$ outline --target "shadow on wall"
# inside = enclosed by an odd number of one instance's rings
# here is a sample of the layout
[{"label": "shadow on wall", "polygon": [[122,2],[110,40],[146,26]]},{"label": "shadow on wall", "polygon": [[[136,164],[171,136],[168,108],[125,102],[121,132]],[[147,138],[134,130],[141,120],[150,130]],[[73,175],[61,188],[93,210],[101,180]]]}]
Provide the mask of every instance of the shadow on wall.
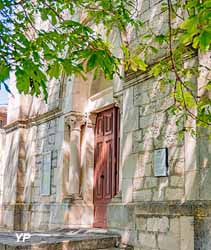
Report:
[{"label": "shadow on wall", "polygon": [[[181,205],[190,200],[198,200],[202,198],[199,193],[200,179],[200,171],[198,161],[201,148],[198,142],[199,138],[192,138],[189,134],[185,134],[183,139],[178,139],[178,131],[182,129],[184,125],[176,126],[176,117],[169,114],[166,110],[172,105],[173,101],[170,95],[171,89],[167,88],[160,90],[157,79],[149,79],[135,86],[129,88],[124,91],[123,100],[123,106],[121,144],[121,154],[122,182],[121,186],[122,196],[122,203],[115,204],[115,199],[109,206],[109,227],[113,230],[121,233],[124,243],[129,245],[142,244],[142,240],[136,235],[140,232],[142,234],[146,231],[153,235],[152,238],[157,234],[152,228],[152,224],[160,224],[160,220],[155,218],[146,223],[138,217],[153,217],[153,211],[150,216],[150,210],[158,204],[160,207],[154,215],[155,217],[161,215],[161,210],[159,215],[159,209],[165,209],[167,204],[174,204]],[[160,148],[168,148],[168,176],[164,177],[154,177],[154,150]],[[172,232],[170,226],[166,226],[164,233],[169,237]],[[163,219],[170,225],[174,221],[168,218]],[[141,235],[150,241],[149,235]],[[205,161],[209,154],[202,156]],[[181,230],[180,226],[175,226],[177,230]],[[176,238],[176,244],[178,244],[180,238]],[[157,242],[155,245],[150,245],[151,248],[156,247]],[[145,204],[149,205],[146,210]],[[141,227],[141,223],[146,226]],[[189,222],[183,222],[189,225]],[[158,226],[155,226],[159,232]]]}]

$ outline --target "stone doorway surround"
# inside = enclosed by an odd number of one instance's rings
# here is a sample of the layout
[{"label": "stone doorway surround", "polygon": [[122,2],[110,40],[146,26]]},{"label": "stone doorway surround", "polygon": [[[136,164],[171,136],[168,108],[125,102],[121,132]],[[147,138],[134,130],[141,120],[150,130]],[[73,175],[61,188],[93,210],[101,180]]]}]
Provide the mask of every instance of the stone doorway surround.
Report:
[{"label": "stone doorway surround", "polygon": [[[86,104],[82,103],[79,109],[77,104],[79,100],[74,97],[72,105],[73,109],[79,111],[71,111],[65,114],[65,127],[64,136],[65,146],[73,142],[78,146],[72,147],[67,147],[68,149],[63,155],[63,187],[62,185],[63,200],[66,200],[71,203],[73,202],[75,205],[83,203],[84,205],[89,204],[90,208],[92,205],[92,216],[89,212],[88,216],[91,216],[93,221],[94,210],[93,197],[94,173],[94,133],[96,121],[96,114],[103,111],[116,106],[119,107],[120,105],[119,101],[113,96],[113,87],[109,87],[91,96],[86,99]],[[70,155],[75,155],[73,160]],[[74,172],[74,175],[70,174]]]}]

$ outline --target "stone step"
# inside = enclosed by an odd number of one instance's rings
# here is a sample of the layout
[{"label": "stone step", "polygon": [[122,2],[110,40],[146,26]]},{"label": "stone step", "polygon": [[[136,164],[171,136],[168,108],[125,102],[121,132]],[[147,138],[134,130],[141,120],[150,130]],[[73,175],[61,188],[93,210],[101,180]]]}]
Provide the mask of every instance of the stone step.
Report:
[{"label": "stone step", "polygon": [[30,234],[31,238],[23,242],[23,237],[21,237],[19,242],[17,242],[17,238],[16,234],[20,235],[22,233],[28,233],[30,232],[0,232],[0,250],[119,250],[120,237],[119,235],[108,232],[91,231],[87,230],[79,231],[71,231],[65,232],[51,232],[45,233],[37,232],[39,233],[34,232]]}]

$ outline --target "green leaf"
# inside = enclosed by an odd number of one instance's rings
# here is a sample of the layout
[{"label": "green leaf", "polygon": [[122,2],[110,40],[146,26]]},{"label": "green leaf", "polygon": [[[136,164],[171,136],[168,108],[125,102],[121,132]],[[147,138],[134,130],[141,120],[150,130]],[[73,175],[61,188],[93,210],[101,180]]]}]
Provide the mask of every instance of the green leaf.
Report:
[{"label": "green leaf", "polygon": [[26,94],[29,93],[30,83],[30,77],[26,74],[27,73],[19,68],[18,67],[15,73],[16,77],[16,80],[17,84],[16,82],[17,89],[18,89],[21,94],[22,92]]},{"label": "green leaf", "polygon": [[162,70],[162,68],[160,64],[159,63],[155,65],[151,68],[150,72],[153,76],[157,77],[161,74]]},{"label": "green leaf", "polygon": [[41,86],[44,94],[44,98],[47,103],[48,97],[48,93],[46,83],[44,80],[41,80]]},{"label": "green leaf", "polygon": [[211,8],[211,0],[206,0],[203,4],[204,7],[207,8]]},{"label": "green leaf", "polygon": [[164,36],[166,35],[160,34],[156,36],[155,37],[155,41],[159,43],[161,46],[165,40],[166,37]]},{"label": "green leaf", "polygon": [[88,60],[86,70],[88,72],[93,70],[97,65],[98,57],[96,53],[95,53],[93,54],[92,54]]},{"label": "green leaf", "polygon": [[193,36],[195,34],[185,33],[181,36],[180,41],[180,42],[186,45],[192,42]]},{"label": "green leaf", "polygon": [[9,78],[10,68],[9,66],[5,64],[6,63],[2,61],[0,64],[0,82],[3,82]]},{"label": "green leaf", "polygon": [[199,36],[196,36],[193,40],[193,42],[192,47],[196,49],[197,47],[198,49],[199,41]]},{"label": "green leaf", "polygon": [[47,10],[43,8],[42,10],[41,8],[41,12],[40,10],[42,20],[45,21],[48,19],[48,14]]},{"label": "green leaf", "polygon": [[194,99],[190,92],[187,92],[183,93],[183,94],[187,107],[191,108],[195,107],[196,104]]},{"label": "green leaf", "polygon": [[146,70],[148,66],[139,56],[136,56],[132,58],[131,61],[132,61],[131,64],[135,69],[135,64],[137,67],[137,69],[139,69],[143,71],[147,71]]},{"label": "green leaf", "polygon": [[197,16],[193,16],[195,17],[191,17],[187,19],[180,24],[180,28],[186,30],[190,33],[196,32],[198,29],[197,24],[198,26],[198,20]]},{"label": "green leaf", "polygon": [[53,62],[55,63],[49,65],[47,73],[48,73],[51,78],[52,78],[56,77],[54,78],[58,79],[61,73],[61,70],[62,68],[58,61]]},{"label": "green leaf", "polygon": [[208,50],[211,43],[211,30],[203,30],[199,37],[199,44],[201,51],[206,51]]}]

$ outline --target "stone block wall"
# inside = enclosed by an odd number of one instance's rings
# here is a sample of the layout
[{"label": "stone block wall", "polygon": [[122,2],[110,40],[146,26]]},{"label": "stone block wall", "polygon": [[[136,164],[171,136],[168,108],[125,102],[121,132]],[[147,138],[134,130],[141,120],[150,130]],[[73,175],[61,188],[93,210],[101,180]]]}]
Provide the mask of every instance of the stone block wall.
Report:
[{"label": "stone block wall", "polygon": [[[122,124],[123,128],[122,153],[122,188],[123,202],[153,201],[176,200],[182,200],[185,196],[185,139],[178,139],[177,132],[182,128],[176,126],[176,118],[169,114],[166,110],[172,105],[173,101],[169,96],[170,92],[170,88],[160,89],[158,80],[153,78],[143,81],[136,79],[136,85],[127,87],[123,95],[123,106],[128,107],[123,112]],[[168,177],[154,177],[154,164],[153,159],[154,149],[168,148]]]},{"label": "stone block wall", "polygon": [[[91,226],[93,219],[93,206],[92,202],[88,202],[89,195],[82,193],[80,197],[65,197],[63,187],[64,183],[63,168],[64,129],[65,131],[64,115],[59,115],[58,112],[54,115],[45,117],[33,123],[29,123],[27,127],[22,129],[20,134],[19,130],[7,131],[7,152],[8,156],[14,149],[14,158],[7,157],[7,166],[4,174],[5,180],[4,186],[3,213],[3,218],[2,225],[5,230],[40,230],[42,231],[72,226],[73,227],[86,227]],[[46,154],[50,154],[50,193],[44,196],[41,191],[41,182],[45,163]],[[86,183],[82,182],[82,184],[87,192],[86,185],[90,185],[86,178]],[[21,133],[22,142],[20,146],[20,135]],[[14,183],[11,187],[11,179]],[[83,169],[86,171],[86,164]],[[9,197],[7,193],[11,194]],[[22,174],[18,174],[20,171]]]},{"label": "stone block wall", "polygon": [[[136,250],[153,250],[162,249],[189,250],[210,249],[210,218],[208,212],[201,218],[198,214],[198,203],[203,206],[211,198],[210,185],[210,159],[211,145],[208,139],[208,131],[204,130],[202,134],[193,139],[189,134],[185,134],[183,139],[178,140],[177,134],[185,125],[196,127],[195,121],[190,121],[178,127],[176,123],[176,118],[170,115],[167,110],[173,103],[173,99],[170,95],[171,89],[168,85],[160,89],[159,80],[152,78],[147,74],[142,73],[130,75],[123,85],[123,89],[114,95],[122,97],[121,138],[121,194],[109,204],[108,223],[110,228],[121,233],[123,242],[130,245],[134,246]],[[167,2],[160,0],[140,0],[138,7],[140,18],[144,23],[140,36],[148,33],[150,28],[156,34],[165,32],[168,28],[168,13],[162,10],[162,4]],[[168,148],[168,177],[154,177],[153,151],[160,148]],[[200,94],[205,78],[210,74],[206,68],[209,62],[210,55],[200,55],[187,61],[184,65],[199,65],[200,75],[198,79],[193,79]],[[148,56],[147,63],[152,64],[161,59],[166,53],[166,47],[159,47],[158,55]],[[131,49],[137,42],[137,36],[131,31]],[[187,208],[182,206],[185,202],[191,202],[192,210],[185,214]],[[177,204],[180,209],[175,212],[169,208],[169,204]],[[210,211],[210,204],[207,204],[205,210]],[[173,25],[177,25],[180,21],[176,19]],[[161,208],[152,210],[157,206]]]},{"label": "stone block wall", "polygon": [[[207,223],[207,227],[203,231],[201,226],[207,219],[196,216],[197,210],[191,203],[186,203],[182,204],[178,202],[167,202],[144,202],[125,204],[118,203],[109,205],[109,213],[108,222],[110,227],[113,231],[121,234],[123,244],[131,246],[136,250],[167,250],[171,249],[176,250],[189,250],[202,249],[195,247],[203,243],[201,243],[199,235],[203,234],[205,238],[205,232],[209,231],[209,224]],[[118,220],[115,220],[115,215],[118,216]],[[197,222],[199,220],[201,224]]]},{"label": "stone block wall", "polygon": [[[189,134],[185,134],[184,138],[178,139],[178,131],[182,129],[184,124],[177,126],[175,117],[168,113],[168,108],[174,103],[170,94],[171,89],[167,88],[163,89],[159,87],[159,80],[145,75],[137,75],[129,80],[125,84],[125,88],[122,94],[122,112],[121,123],[122,127],[121,148],[121,195],[113,200],[109,207],[108,220],[109,228],[121,234],[123,243],[133,246],[137,250],[166,250],[170,249],[181,250],[195,250],[200,241],[197,235],[201,230],[197,229],[198,221],[197,208],[199,199],[204,202],[203,195],[209,193],[207,189],[202,192],[200,185],[204,181],[199,169],[201,168],[200,161],[206,161],[207,167],[207,173],[209,173],[208,161],[209,143],[204,141],[202,147],[201,138],[192,138]],[[156,177],[154,173],[154,149],[168,148],[168,175],[165,177]],[[206,214],[204,218],[208,229],[209,221]],[[191,202],[187,207],[182,205],[187,202]],[[203,243],[207,249],[208,244]],[[208,205],[205,209],[210,209]]]}]

